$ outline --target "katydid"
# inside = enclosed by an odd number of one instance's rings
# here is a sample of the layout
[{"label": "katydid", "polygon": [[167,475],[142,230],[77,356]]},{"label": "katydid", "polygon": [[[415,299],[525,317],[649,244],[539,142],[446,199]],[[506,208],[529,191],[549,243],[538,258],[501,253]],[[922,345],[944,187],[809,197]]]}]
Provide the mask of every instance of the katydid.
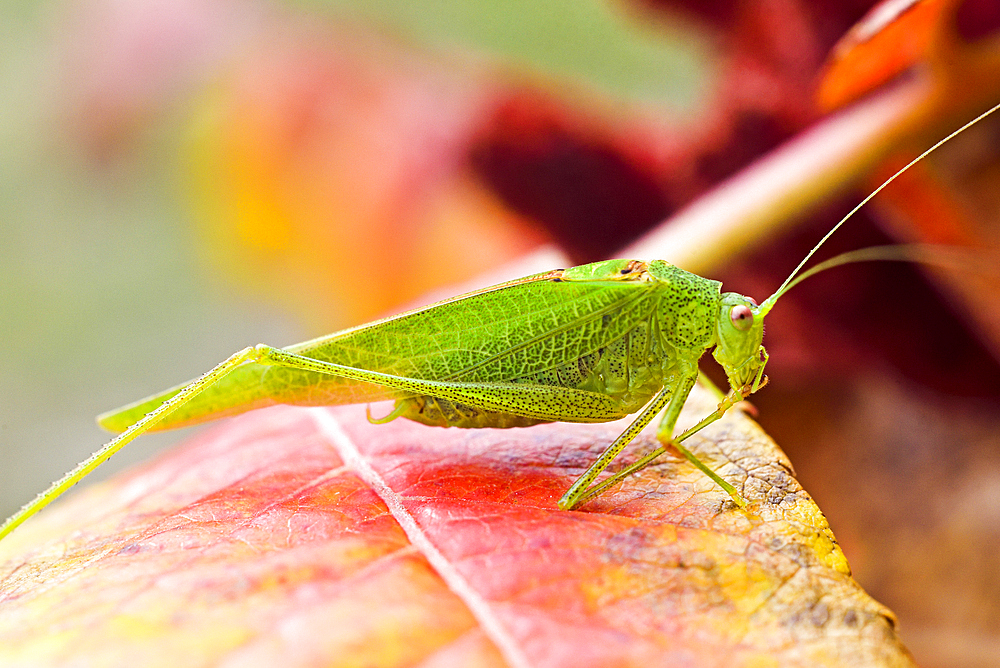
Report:
[{"label": "katydid", "polygon": [[[798,273],[824,242],[860,208],[904,171],[948,140],[996,110],[996,106],[936,143],[872,192],[818,242],[775,293],[759,304],[742,294],[721,292],[721,283],[701,277],[662,261],[610,260],[525,277],[282,349],[259,345],[239,351],[198,379],[98,417],[104,428],[121,433],[0,526],[1,539],[137,437],[148,430],[187,426],[275,404],[332,405],[395,399],[395,409],[376,423],[404,417],[429,425],[464,427],[522,427],[549,422],[607,422],[638,412],[638,416],[557,502],[560,509],[569,510],[644,466],[672,446],[716,483],[740,509],[748,505],[740,493],[683,446],[682,442],[768,383],[764,371],[769,356],[762,344],[764,318],[786,291],[810,275],[839,264],[870,259],[901,259],[869,249],[847,253]],[[731,388],[714,412],[680,435],[673,436],[678,416],[698,377],[698,360],[709,349],[726,374]],[[599,483],[593,483],[634,437],[662,411],[657,436],[663,446]]]}]

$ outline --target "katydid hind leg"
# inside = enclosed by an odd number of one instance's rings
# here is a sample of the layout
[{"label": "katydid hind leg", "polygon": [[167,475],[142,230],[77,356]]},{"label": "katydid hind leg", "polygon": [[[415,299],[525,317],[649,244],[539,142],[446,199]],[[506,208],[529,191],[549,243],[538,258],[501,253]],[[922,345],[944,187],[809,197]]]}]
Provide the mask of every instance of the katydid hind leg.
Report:
[{"label": "katydid hind leg", "polygon": [[[257,362],[293,369],[341,377],[364,382],[377,384],[411,395],[426,395],[463,403],[487,410],[511,413],[550,421],[591,422],[612,421],[625,416],[620,404],[608,395],[566,387],[531,384],[441,381],[404,377],[341,365],[304,356],[284,350],[261,345],[255,349]],[[384,418],[376,418],[375,422],[387,421],[397,416],[395,411]]]},{"label": "katydid hind leg", "polygon": [[177,394],[164,402],[126,429],[24,506],[0,526],[0,540],[6,536],[28,519],[54,501],[129,443],[214,384],[234,369],[249,360],[255,359],[256,353],[255,348],[249,347],[236,353],[180,390]]},{"label": "katydid hind leg", "polygon": [[[245,362],[259,362],[294,368],[301,367],[279,360],[282,354],[299,357],[263,344],[253,347],[248,347],[236,353],[209,371],[193,381],[138,420],[53,484],[0,525],[0,540],[6,536],[28,519],[54,501],[128,444],[176,411]],[[366,373],[364,371],[343,367],[348,372]]]}]

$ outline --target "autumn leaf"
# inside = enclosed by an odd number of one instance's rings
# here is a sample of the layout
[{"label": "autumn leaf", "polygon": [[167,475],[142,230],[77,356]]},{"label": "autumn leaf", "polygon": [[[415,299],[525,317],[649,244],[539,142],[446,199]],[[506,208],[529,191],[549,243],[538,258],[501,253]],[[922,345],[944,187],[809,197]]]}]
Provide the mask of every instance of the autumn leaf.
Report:
[{"label": "autumn leaf", "polygon": [[[840,41],[827,64],[818,92],[819,107],[830,110],[843,106],[863,93],[876,96],[891,86],[891,81],[905,71],[923,90],[885,136],[893,138],[886,142],[889,155],[866,178],[868,188],[873,190],[939,138],[995,104],[1000,68],[993,36],[1000,14],[993,3],[974,3],[951,0],[930,0],[917,3],[881,3]],[[959,246],[974,250],[962,261],[932,276],[989,346],[994,357],[1000,358],[1000,302],[991,288],[995,278],[989,272],[956,270],[963,265],[974,265],[979,258],[987,268],[995,265],[999,249],[996,240],[995,155],[988,149],[998,121],[988,117],[900,176],[875,202],[882,212],[878,224],[895,240]]]},{"label": "autumn leaf", "polygon": [[[140,469],[79,494],[30,521],[0,545],[0,663],[7,666],[219,666],[603,666],[785,666],[912,665],[895,632],[893,615],[858,587],[823,515],[792,475],[790,463],[760,428],[738,410],[692,438],[691,447],[751,501],[745,512],[679,455],[670,455],[572,513],[557,510],[554,502],[625,425],[554,425],[508,430],[443,430],[401,420],[385,425],[368,424],[363,408],[333,409],[271,408],[234,419]],[[680,420],[688,425],[714,408],[715,395],[697,388]],[[656,446],[648,430],[628,452],[628,460]]]}]

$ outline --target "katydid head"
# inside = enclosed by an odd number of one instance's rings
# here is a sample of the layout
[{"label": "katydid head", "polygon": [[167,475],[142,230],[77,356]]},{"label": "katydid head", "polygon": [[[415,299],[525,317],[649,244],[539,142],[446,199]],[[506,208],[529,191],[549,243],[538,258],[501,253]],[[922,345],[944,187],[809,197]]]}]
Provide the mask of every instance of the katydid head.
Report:
[{"label": "katydid head", "polygon": [[753,299],[736,293],[723,293],[720,298],[716,332],[717,344],[713,354],[718,363],[724,368],[732,389],[746,396],[760,389],[767,382],[763,372],[768,357],[765,349],[762,345],[763,331],[763,312]]},{"label": "katydid head", "polygon": [[1000,108],[1000,103],[986,111],[937,142],[894,174],[866,197],[824,235],[774,293],[758,306],[752,299],[735,293],[721,294],[720,309],[717,319],[717,345],[712,354],[725,370],[732,389],[745,397],[763,387],[768,379],[762,374],[768,358],[766,350],[761,344],[763,335],[763,320],[782,295],[806,278],[833,267],[853,262],[876,260],[903,260],[936,263],[941,259],[940,252],[927,253],[926,249],[903,246],[865,248],[844,253],[802,272],[803,268],[821,246],[848,220],[863,206],[904,172],[942,145]]}]

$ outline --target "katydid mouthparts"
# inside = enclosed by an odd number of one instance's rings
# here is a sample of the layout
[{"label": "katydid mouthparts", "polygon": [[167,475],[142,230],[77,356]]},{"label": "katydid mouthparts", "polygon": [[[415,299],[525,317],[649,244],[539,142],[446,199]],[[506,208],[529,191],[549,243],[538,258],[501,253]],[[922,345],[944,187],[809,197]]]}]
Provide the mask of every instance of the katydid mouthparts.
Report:
[{"label": "katydid mouthparts", "polygon": [[[761,303],[735,292],[721,293],[721,282],[700,277],[663,261],[609,260],[525,277],[282,349],[261,345],[245,348],[193,381],[100,416],[100,425],[120,434],[0,525],[0,540],[145,431],[186,426],[276,404],[315,405],[349,404],[395,399],[395,409],[378,423],[402,417],[429,425],[463,427],[524,427],[545,422],[608,422],[638,412],[638,416],[557,502],[560,509],[569,510],[643,467],[672,446],[716,483],[740,509],[748,505],[741,493],[684,447],[682,442],[766,384],[767,353],[762,344],[764,319],[784,293],[811,275],[840,264],[875,259],[921,259],[917,254],[872,248],[846,253],[799,273],[830,236],[876,194],[926,155],[997,109],[999,104],[945,137],[901,169],[854,208],[817,243],[775,293]],[[731,388],[715,410],[682,434],[674,435],[677,418],[698,377],[698,361],[708,349],[725,371]],[[662,411],[657,436],[663,446],[600,482],[594,482],[629,442]]]}]

